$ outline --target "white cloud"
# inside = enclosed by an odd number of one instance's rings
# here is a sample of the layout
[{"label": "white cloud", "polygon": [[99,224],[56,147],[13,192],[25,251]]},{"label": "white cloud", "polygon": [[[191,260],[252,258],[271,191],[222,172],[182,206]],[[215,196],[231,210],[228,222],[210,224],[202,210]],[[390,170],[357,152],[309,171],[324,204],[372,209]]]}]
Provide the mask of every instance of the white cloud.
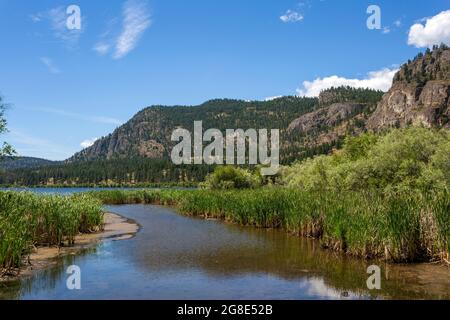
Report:
[{"label": "white cloud", "polygon": [[446,10],[432,17],[424,19],[425,24],[419,23],[414,24],[409,30],[408,43],[409,45],[413,45],[419,48],[422,47],[430,47],[444,43],[447,45],[450,45],[450,10]]},{"label": "white cloud", "polygon": [[397,20],[393,22],[395,23],[393,23],[395,27],[400,27],[402,24],[400,19]]},{"label": "white cloud", "polygon": [[390,27],[385,26],[382,31],[383,34],[387,34],[391,32],[391,31]]},{"label": "white cloud", "polygon": [[110,45],[106,43],[102,42],[100,42],[94,45],[93,50],[97,52],[100,55],[104,55],[108,53],[110,48]]},{"label": "white cloud", "polygon": [[87,139],[81,142],[80,145],[83,148],[87,148],[93,145],[98,138],[90,138],[92,139]]},{"label": "white cloud", "polygon": [[287,11],[284,15],[280,16],[280,20],[284,22],[285,23],[291,22],[295,22],[302,21],[304,18],[302,14],[298,12],[291,10],[287,10]]},{"label": "white cloud", "polygon": [[47,57],[41,57],[40,60],[48,69],[50,73],[54,74],[58,74],[62,72],[55,66],[55,65],[51,59]]},{"label": "white cloud", "polygon": [[119,59],[125,56],[136,47],[140,39],[147,28],[150,27],[151,23],[150,15],[144,2],[133,0],[129,0],[124,4],[123,13],[123,24],[121,33],[116,41],[115,48],[115,52],[113,56],[114,59]]},{"label": "white cloud", "polygon": [[280,95],[277,96],[267,97],[263,100],[266,101],[270,101],[283,97]]},{"label": "white cloud", "polygon": [[391,87],[393,78],[398,69],[392,68],[393,69],[385,68],[381,70],[369,72],[364,79],[351,79],[335,75],[323,78],[318,78],[312,81],[303,81],[303,88],[297,89],[297,94],[300,96],[314,97],[319,95],[321,91],[332,87],[347,86],[358,88],[369,88],[378,90],[387,91]]}]

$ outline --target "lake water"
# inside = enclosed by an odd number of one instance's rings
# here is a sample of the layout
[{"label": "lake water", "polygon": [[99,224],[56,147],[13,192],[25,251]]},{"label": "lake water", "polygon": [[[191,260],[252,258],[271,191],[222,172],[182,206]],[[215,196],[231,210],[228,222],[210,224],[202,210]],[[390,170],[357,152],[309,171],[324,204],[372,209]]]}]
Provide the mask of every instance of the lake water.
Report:
[{"label": "lake water", "polygon": [[[292,236],[278,230],[267,230],[226,224],[222,222],[185,217],[176,213],[172,208],[149,205],[107,206],[109,211],[137,221],[142,226],[137,235],[130,240],[109,241],[75,255],[61,258],[56,266],[39,272],[31,278],[0,285],[0,298],[7,299],[377,299],[392,298],[396,299],[425,298],[450,299],[450,269],[442,266],[429,264],[409,265],[390,265],[353,259],[322,249],[317,241]],[[377,263],[381,268],[381,290],[369,290],[366,285],[368,265]],[[68,290],[66,284],[67,277],[66,270],[69,265],[78,265],[81,270],[81,290]],[[59,189],[63,192],[68,192],[72,189]]]},{"label": "lake water", "polygon": [[1,191],[17,191],[21,192],[22,191],[33,192],[41,194],[54,194],[69,195],[75,193],[86,192],[90,191],[113,190],[135,190],[144,189],[142,188],[129,188],[125,187],[121,188],[58,188],[46,187],[44,188],[0,188]]}]

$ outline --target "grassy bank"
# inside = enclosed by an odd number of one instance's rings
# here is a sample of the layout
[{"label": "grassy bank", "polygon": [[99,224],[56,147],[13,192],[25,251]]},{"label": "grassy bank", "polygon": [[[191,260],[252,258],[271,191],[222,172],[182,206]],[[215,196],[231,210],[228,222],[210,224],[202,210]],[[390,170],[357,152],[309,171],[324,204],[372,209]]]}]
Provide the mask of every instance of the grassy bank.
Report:
[{"label": "grassy bank", "polygon": [[428,261],[448,258],[450,251],[450,197],[447,191],[429,193],[413,192],[372,193],[364,192],[307,192],[296,189],[278,188],[264,188],[252,190],[235,190],[225,191],[203,190],[152,190],[122,191],[118,190],[93,192],[89,194],[107,204],[122,204],[139,203],[173,205],[183,214],[216,218],[239,224],[267,228],[282,228],[288,232],[301,236],[318,238],[324,247],[344,252],[348,254],[366,258],[382,258],[398,262]]},{"label": "grassy bank", "polygon": [[24,255],[28,254],[34,246],[43,246],[59,245],[64,241],[72,244],[76,235],[80,233],[87,233],[98,230],[103,226],[103,213],[101,207],[101,202],[85,195],[64,196],[48,195],[38,195],[27,192],[8,192],[0,192],[0,271],[5,272],[20,266]]}]

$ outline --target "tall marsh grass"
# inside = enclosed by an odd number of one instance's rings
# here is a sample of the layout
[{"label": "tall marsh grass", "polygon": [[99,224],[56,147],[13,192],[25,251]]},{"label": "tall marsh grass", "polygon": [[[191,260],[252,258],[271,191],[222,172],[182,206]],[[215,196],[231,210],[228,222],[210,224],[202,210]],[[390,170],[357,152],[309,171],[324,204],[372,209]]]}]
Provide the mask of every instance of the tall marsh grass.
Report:
[{"label": "tall marsh grass", "polygon": [[450,197],[448,191],[443,190],[426,193],[415,191],[390,193],[372,192],[324,192],[314,191],[309,192],[285,188],[268,187],[259,189],[245,190],[172,190],[106,191],[93,192],[89,194],[107,204],[140,203],[174,205],[182,214],[222,219],[237,224],[267,228],[280,228],[297,235],[319,239],[324,247],[345,252],[345,253],[366,258],[383,258],[398,262],[427,261],[448,257],[450,250]]},{"label": "tall marsh grass", "polygon": [[62,196],[52,195],[38,195],[27,192],[8,192],[0,192],[0,269],[7,271],[20,265],[24,255],[30,252],[32,246],[45,245],[59,245],[65,241],[73,245],[76,234],[87,233],[99,230],[103,224],[103,214],[100,201],[85,195]]}]

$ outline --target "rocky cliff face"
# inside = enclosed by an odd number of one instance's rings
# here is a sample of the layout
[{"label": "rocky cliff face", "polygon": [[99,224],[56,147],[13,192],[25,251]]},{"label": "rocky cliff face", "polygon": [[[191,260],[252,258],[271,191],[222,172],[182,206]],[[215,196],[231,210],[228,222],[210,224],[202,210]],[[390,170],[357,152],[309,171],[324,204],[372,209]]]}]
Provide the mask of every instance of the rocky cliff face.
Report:
[{"label": "rocky cliff face", "polygon": [[133,157],[139,156],[155,159],[162,158],[167,151],[163,143],[167,142],[170,138],[170,127],[164,127],[160,124],[167,122],[167,117],[165,113],[161,111],[161,108],[156,107],[146,109],[140,112],[125,124],[118,128],[111,134],[103,138],[98,140],[90,147],[74,155],[69,161],[78,160],[90,160],[120,158]]},{"label": "rocky cliff face", "polygon": [[357,103],[347,102],[349,103],[334,103],[328,106],[302,116],[294,120],[288,127],[288,131],[292,132],[295,131],[300,134],[305,134],[319,130],[324,127],[333,127],[364,111],[365,105]]},{"label": "rocky cliff face", "polygon": [[333,88],[323,91],[319,96],[319,109],[301,116],[290,123],[288,130],[290,139],[297,147],[322,149],[326,152],[331,148],[338,146],[339,142],[347,135],[358,135],[364,131],[368,117],[381,99],[383,92],[365,89],[344,88]]},{"label": "rocky cliff face", "polygon": [[448,127],[450,116],[450,49],[446,47],[441,47],[427,52],[423,55],[421,54],[413,61],[403,65],[395,77],[392,87],[383,97],[377,108],[367,123],[367,128],[375,131],[392,127],[403,127],[409,125],[418,125],[428,127]]}]

